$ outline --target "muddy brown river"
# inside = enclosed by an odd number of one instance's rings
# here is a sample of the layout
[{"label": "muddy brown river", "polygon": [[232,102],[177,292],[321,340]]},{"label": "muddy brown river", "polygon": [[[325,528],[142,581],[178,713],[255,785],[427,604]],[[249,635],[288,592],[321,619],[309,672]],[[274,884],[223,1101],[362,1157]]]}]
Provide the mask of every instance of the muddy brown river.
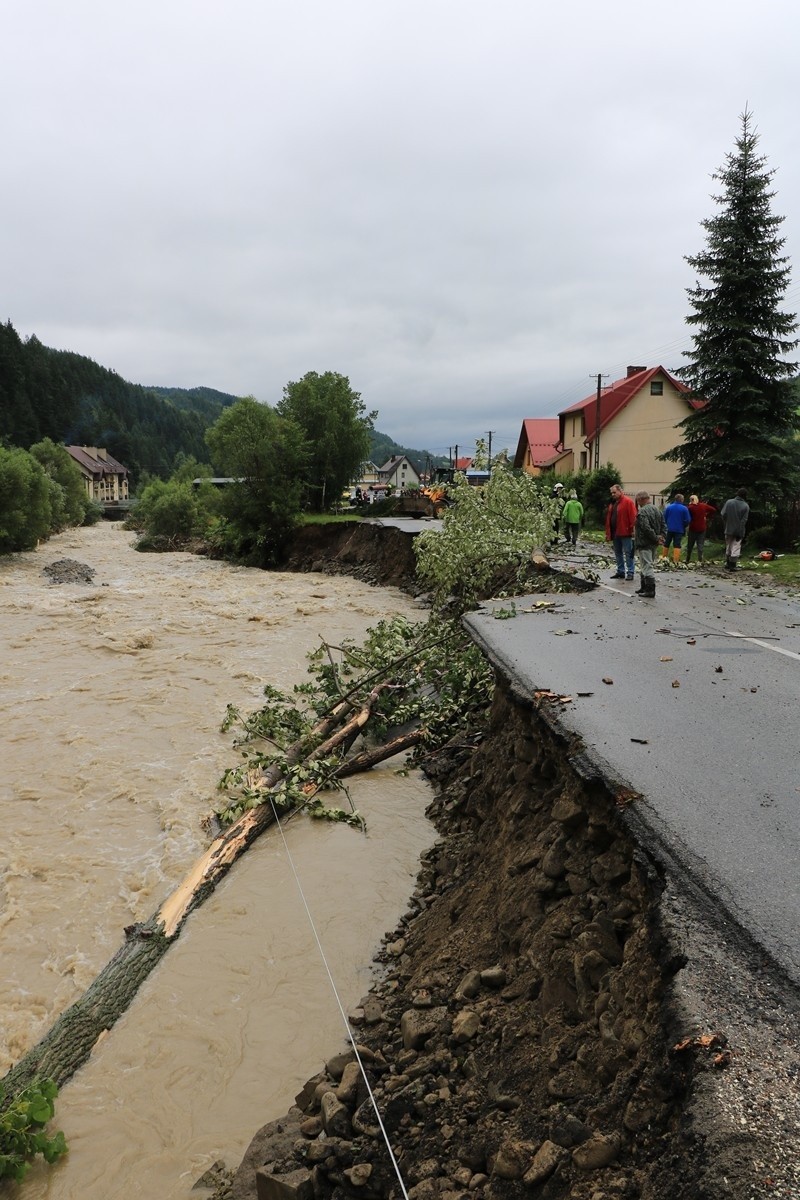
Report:
[{"label": "muddy brown river", "polygon": [[[356,638],[385,614],[421,615],[405,594],[340,577],[264,573],[187,555],[140,555],[119,523],[103,523],[57,537],[34,552],[0,559],[0,709],[2,732],[0,875],[0,1076],[34,1044],[61,1011],[76,1000],[124,940],[124,926],[149,917],[208,843],[200,822],[220,802],[215,787],[223,770],[237,762],[232,733],[219,732],[227,704],[258,708],[265,682],[285,690],[306,677],[306,654],[324,639]],[[393,928],[412,890],[419,855],[434,838],[424,813],[431,792],[419,774],[399,775],[397,761],[351,782],[352,801],[366,819],[367,832],[295,817],[284,830],[264,833],[189,922],[119,1023],[98,1043],[90,1060],[60,1092],[54,1126],[64,1130],[71,1152],[54,1168],[36,1167],[21,1186],[7,1184],[5,1194],[25,1200],[112,1200],[120,1196],[185,1200],[198,1177],[218,1159],[235,1166],[257,1127],[285,1112],[298,1088],[346,1038],[343,1023],[295,878],[297,874],[345,1011],[367,991],[373,977],[371,960],[385,930]],[[62,558],[76,559],[97,571],[92,584],[52,584],[42,568]]]}]

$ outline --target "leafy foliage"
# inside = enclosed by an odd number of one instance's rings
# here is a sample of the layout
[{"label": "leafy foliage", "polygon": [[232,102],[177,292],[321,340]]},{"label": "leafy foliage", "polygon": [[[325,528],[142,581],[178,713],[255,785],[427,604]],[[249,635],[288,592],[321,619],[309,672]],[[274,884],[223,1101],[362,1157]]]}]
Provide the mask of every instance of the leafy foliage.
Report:
[{"label": "leafy foliage", "polygon": [[308,454],[302,431],[294,422],[251,397],[245,397],[224,411],[217,422],[208,430],[207,439],[214,461],[223,474],[235,480],[222,492],[222,513],[228,523],[219,526],[220,549],[255,565],[270,565],[275,563],[297,519]]},{"label": "leafy foliage", "polygon": [[685,441],[661,457],[681,465],[675,487],[723,500],[746,483],[762,501],[774,501],[793,492],[797,481],[788,447],[798,426],[795,391],[790,380],[797,366],[786,358],[797,346],[795,317],[780,308],[791,275],[788,260],[781,252],[785,241],[778,233],[783,218],[771,213],[773,171],[766,170],[764,157],[757,154],[758,137],[753,130],[751,113],[744,111],[734,153],[727,154],[726,163],[713,177],[723,189],[715,199],[721,211],[701,223],[707,234],[707,248],[686,260],[709,284],[697,283],[687,291],[693,311],[686,320],[695,330],[688,364],[680,370],[701,405],[680,423]]},{"label": "leafy foliage", "polygon": [[454,503],[444,511],[442,530],[425,531],[415,539],[418,577],[434,590],[434,603],[440,606],[452,595],[464,607],[478,598],[500,568],[514,566],[520,574],[526,569],[532,550],[547,545],[552,536],[553,525],[562,505],[551,496],[551,479],[499,468],[480,489],[469,485],[463,476],[456,476],[456,482],[447,490]]},{"label": "leafy foliage", "polygon": [[[598,525],[603,526],[608,505],[610,488],[614,483],[624,485],[620,472],[611,462],[602,465],[597,469],[585,474],[582,481],[577,484],[578,493],[587,511]],[[569,486],[565,480],[565,486]]]},{"label": "leafy foliage", "polygon": [[82,524],[93,506],[85,491],[80,471],[64,446],[55,444],[49,437],[30,447],[30,453],[43,468],[50,479],[52,485],[50,491],[51,509],[50,530],[55,533],[67,527]]},{"label": "leafy foliage", "polygon": [[308,450],[303,477],[306,505],[316,511],[322,511],[336,501],[352,480],[359,477],[362,462],[367,458],[370,444],[370,433],[376,413],[367,413],[358,393],[353,390],[347,377],[331,371],[320,374],[311,370],[298,381],[288,383],[284,389],[283,399],[276,405],[279,415],[294,422],[304,433]]},{"label": "leafy foliage", "polygon": [[[257,786],[262,772],[276,763],[285,765],[288,746],[309,733],[316,722],[344,700],[357,712],[378,691],[366,737],[370,743],[382,742],[399,729],[415,728],[421,734],[414,758],[432,752],[469,725],[491,699],[494,677],[486,659],[455,622],[435,619],[415,624],[397,616],[370,629],[360,646],[348,640],[336,648],[325,643],[309,656],[309,682],[296,686],[291,696],[265,687],[266,704],[257,711],[246,715],[229,705],[222,729],[238,726],[242,763],[226,772],[219,785],[229,798],[217,815],[222,823],[229,823],[248,808],[264,802],[264,791]],[[359,814],[325,807],[315,795],[309,803],[308,790],[342,787],[337,774],[345,762],[346,747],[340,753],[308,759],[296,766],[286,767],[286,779],[271,794],[280,810],[302,804],[314,815],[360,824]]]},{"label": "leafy foliage", "polygon": [[58,1090],[53,1080],[47,1079],[42,1081],[36,1081],[23,1091],[6,1106],[2,1086],[0,1086],[0,1180],[9,1179],[19,1182],[24,1178],[30,1166],[30,1160],[39,1154],[50,1164],[67,1152],[67,1146],[63,1133],[59,1132],[50,1137],[43,1129],[54,1115],[54,1103]]},{"label": "leafy foliage", "polygon": [[209,484],[196,489],[188,482],[179,478],[168,481],[154,480],[145,487],[128,524],[140,531],[142,535],[137,544],[137,549],[177,549],[194,538],[207,536],[222,505],[221,495]]},{"label": "leafy foliage", "polygon": [[51,528],[51,479],[41,465],[32,455],[21,449],[6,449],[0,446],[0,553],[6,553],[34,549],[38,541],[47,537]]}]

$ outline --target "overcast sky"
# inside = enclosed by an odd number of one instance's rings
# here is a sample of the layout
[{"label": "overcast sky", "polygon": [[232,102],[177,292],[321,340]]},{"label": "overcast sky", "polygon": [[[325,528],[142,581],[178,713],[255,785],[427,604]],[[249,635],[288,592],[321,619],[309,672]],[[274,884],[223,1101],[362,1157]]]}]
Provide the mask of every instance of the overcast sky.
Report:
[{"label": "overcast sky", "polygon": [[[713,174],[733,149],[742,110],[749,105],[773,179],[788,256],[800,268],[800,172],[797,65],[800,8],[794,0],[674,0],[670,5],[594,0],[228,0],[69,0],[5,0],[0,41],[3,188],[0,233],[0,319],[53,347],[83,353],[135,383],[188,387],[202,385],[276,404],[286,383],[312,370],[342,372],[377,416],[376,427],[409,447],[465,453],[491,429],[494,449],[515,449],[523,417],[548,416],[593,392],[596,374],[619,378],[628,364],[679,366],[688,343],[686,289],[695,279],[684,258],[706,244],[700,221],[715,214]],[[800,288],[792,280],[786,307],[800,309]]]}]

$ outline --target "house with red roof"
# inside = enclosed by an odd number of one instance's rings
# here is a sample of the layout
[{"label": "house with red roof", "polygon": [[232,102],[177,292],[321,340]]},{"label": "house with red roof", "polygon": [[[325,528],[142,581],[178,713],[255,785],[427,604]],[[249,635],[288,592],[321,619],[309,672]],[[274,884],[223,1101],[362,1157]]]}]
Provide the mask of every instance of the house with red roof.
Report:
[{"label": "house with red roof", "polygon": [[513,464],[515,468],[523,470],[530,474],[538,475],[545,471],[552,471],[556,460],[560,457],[559,443],[560,431],[559,418],[536,418],[524,420]]},{"label": "house with red roof", "polygon": [[535,474],[543,473],[568,474],[592,469],[610,462],[619,470],[625,491],[632,495],[641,490],[657,497],[667,491],[676,473],[676,464],[659,461],[659,456],[682,442],[682,432],[677,426],[700,401],[690,400],[688,387],[663,367],[629,366],[625,377],[595,392],[559,413],[556,419],[524,420],[514,465]]},{"label": "house with red roof", "polygon": [[663,367],[629,366],[625,377],[578,402],[559,413],[559,442],[561,454],[555,465],[556,473],[593,469],[598,464],[613,463],[620,473],[625,491],[632,495],[643,490],[656,497],[666,491],[675,476],[677,464],[659,461],[658,456],[682,442],[682,432],[677,425],[701,402],[689,399],[689,388]]}]

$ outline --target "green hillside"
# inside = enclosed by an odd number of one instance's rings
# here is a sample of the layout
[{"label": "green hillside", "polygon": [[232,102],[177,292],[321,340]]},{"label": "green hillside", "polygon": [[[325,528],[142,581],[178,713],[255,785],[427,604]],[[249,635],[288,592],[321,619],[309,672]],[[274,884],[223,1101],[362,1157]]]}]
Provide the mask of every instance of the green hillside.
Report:
[{"label": "green hillside", "polygon": [[[192,456],[200,462],[211,462],[204,434],[226,408],[235,402],[238,397],[202,386],[189,389],[164,386],[145,386],[128,382],[113,371],[80,354],[48,348],[34,335],[23,340],[9,321],[0,326],[0,443],[25,449],[47,437],[58,443],[101,446],[130,469],[134,488],[142,473],[169,478],[177,455]],[[420,472],[429,465],[446,465],[446,459],[429,455],[427,451],[403,447],[377,430],[372,432],[370,458],[379,466],[394,455],[406,455]]]},{"label": "green hillside", "polygon": [[127,382],[115,372],[77,353],[49,349],[34,336],[22,341],[10,321],[0,327],[0,441],[25,449],[47,437],[58,443],[102,446],[131,470],[134,485],[143,472],[167,478],[179,453],[194,457],[201,462],[210,462],[204,431],[236,397],[206,389],[149,388]]}]

